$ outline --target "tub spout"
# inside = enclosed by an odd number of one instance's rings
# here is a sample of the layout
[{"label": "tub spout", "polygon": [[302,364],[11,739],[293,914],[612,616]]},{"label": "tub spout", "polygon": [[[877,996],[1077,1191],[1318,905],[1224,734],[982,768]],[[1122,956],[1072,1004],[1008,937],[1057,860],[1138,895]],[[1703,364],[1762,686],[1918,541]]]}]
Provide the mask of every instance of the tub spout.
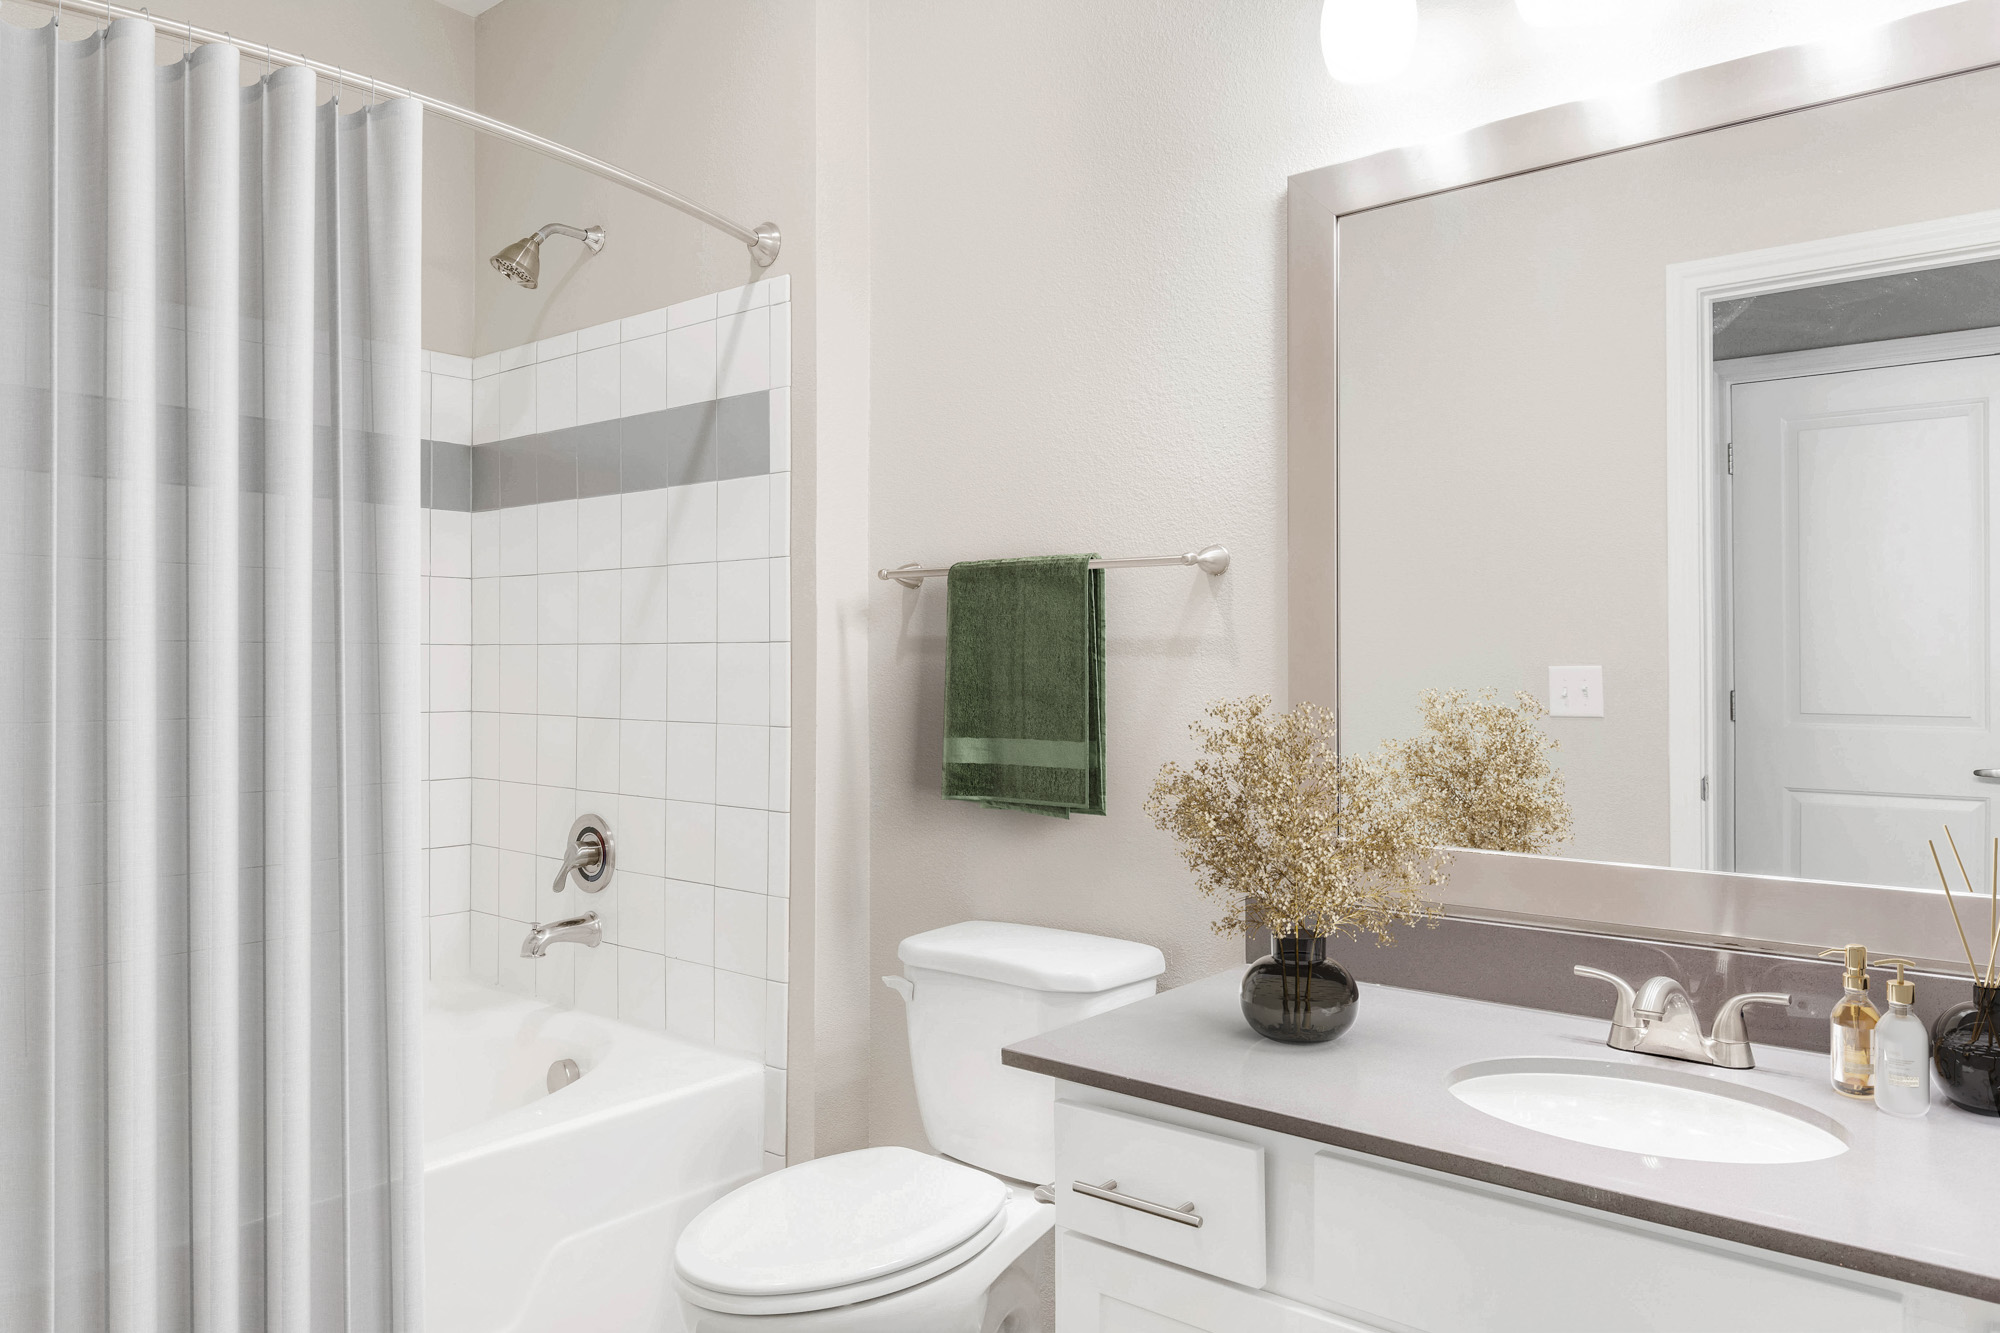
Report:
[{"label": "tub spout", "polygon": [[587,912],[581,916],[545,924],[539,923],[532,925],[521,947],[521,957],[538,958],[544,957],[550,944],[566,942],[579,943],[594,949],[602,942],[602,927],[596,912]]}]

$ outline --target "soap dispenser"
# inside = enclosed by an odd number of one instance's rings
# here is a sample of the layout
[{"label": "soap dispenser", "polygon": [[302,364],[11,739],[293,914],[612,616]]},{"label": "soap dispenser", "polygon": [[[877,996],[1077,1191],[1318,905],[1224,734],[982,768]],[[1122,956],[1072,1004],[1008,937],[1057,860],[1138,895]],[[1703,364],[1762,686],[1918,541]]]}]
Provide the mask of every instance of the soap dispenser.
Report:
[{"label": "soap dispenser", "polygon": [[1905,966],[1914,965],[1903,959],[1877,959],[1876,966],[1896,965],[1896,977],[1886,985],[1890,1010],[1879,1019],[1874,1040],[1875,1101],[1878,1109],[1891,1115],[1907,1118],[1923,1117],[1929,1109],[1930,1040],[1926,1025],[1911,1012],[1916,987],[1904,975]]},{"label": "soap dispenser", "polygon": [[1833,1008],[1830,1020],[1830,1071],[1832,1087],[1845,1096],[1859,1099],[1872,1097],[1874,1091],[1873,1038],[1880,1015],[1868,997],[1867,948],[1861,944],[1851,944],[1843,950],[1823,950],[1821,957],[1844,955],[1844,994]]}]

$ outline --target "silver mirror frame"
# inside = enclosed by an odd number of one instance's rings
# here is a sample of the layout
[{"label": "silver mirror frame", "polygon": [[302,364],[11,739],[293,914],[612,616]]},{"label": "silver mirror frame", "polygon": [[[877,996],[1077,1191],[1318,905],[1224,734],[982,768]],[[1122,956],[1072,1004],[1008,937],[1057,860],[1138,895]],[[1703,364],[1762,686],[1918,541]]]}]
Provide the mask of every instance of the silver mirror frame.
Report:
[{"label": "silver mirror frame", "polygon": [[[1338,230],[1341,217],[1416,198],[2000,65],[2000,0],[1963,0],[1833,42],[1779,49],[1681,74],[1619,97],[1567,104],[1489,123],[1456,136],[1388,151],[1290,176],[1288,193],[1288,516],[1288,696],[1339,706],[1338,525],[1324,520],[1338,496],[1337,381]],[[1446,914],[1700,943],[1729,944],[1802,955],[1855,938],[1950,972],[1957,942],[1942,906],[1912,899],[1941,897],[1926,891],[1782,879],[1709,871],[1473,852],[1461,854],[1444,893]]]}]

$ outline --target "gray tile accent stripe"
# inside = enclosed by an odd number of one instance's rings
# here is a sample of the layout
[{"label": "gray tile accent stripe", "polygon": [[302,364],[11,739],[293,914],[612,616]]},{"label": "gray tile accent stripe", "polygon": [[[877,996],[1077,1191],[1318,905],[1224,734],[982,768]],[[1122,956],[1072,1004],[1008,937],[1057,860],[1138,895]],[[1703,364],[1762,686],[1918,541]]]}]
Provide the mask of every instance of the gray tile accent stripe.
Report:
[{"label": "gray tile accent stripe", "polygon": [[425,507],[475,512],[766,474],[770,471],[769,390],[474,446],[425,441]]},{"label": "gray tile accent stripe", "polygon": [[770,470],[770,422],[769,395],[768,391],[718,400],[718,480],[765,473]]},{"label": "gray tile accent stripe", "polygon": [[427,509],[467,511],[471,508],[470,475],[470,446],[426,439],[423,443],[422,476],[422,506]]}]

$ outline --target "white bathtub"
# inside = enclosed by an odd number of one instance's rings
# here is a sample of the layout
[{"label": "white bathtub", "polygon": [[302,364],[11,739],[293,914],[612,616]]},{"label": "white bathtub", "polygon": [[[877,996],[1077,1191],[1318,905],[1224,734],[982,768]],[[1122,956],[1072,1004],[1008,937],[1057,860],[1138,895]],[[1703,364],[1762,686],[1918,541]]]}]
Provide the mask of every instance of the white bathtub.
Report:
[{"label": "white bathtub", "polygon": [[[757,1062],[659,1033],[463,982],[432,982],[424,1021],[427,1333],[569,1333],[572,1329],[678,1333],[683,1327],[671,1288],[671,1250],[683,1226],[713,1199],[758,1174],[762,1163],[762,1070]],[[582,1078],[552,1095],[545,1090],[550,1064],[563,1058],[576,1060]]]}]

